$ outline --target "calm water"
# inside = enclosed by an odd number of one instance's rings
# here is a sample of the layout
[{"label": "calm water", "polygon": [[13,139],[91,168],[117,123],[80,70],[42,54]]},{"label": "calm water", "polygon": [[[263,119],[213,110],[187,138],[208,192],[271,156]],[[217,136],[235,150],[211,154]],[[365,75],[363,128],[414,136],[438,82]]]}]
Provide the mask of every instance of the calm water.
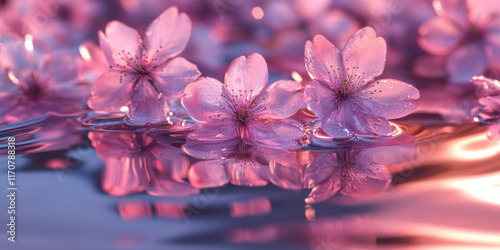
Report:
[{"label": "calm water", "polygon": [[[222,145],[184,145],[182,128],[193,124],[176,121],[177,127],[132,130],[129,126],[116,125],[116,117],[86,119],[49,118],[14,126],[4,126],[1,135],[3,156],[7,137],[16,136],[17,154],[17,243],[8,245],[12,249],[231,249],[239,248],[282,249],[497,249],[500,245],[500,142],[488,140],[485,135],[485,128],[475,124],[451,125],[436,114],[422,112],[396,122],[399,131],[391,138],[374,141],[344,142],[326,148],[310,145],[302,149],[288,150],[257,147],[236,141]],[[1,199],[2,223],[7,223],[7,199]],[[7,235],[3,230],[0,244],[7,245]],[[7,184],[7,171],[0,171],[0,178]],[[323,143],[318,134],[316,143]]]}]

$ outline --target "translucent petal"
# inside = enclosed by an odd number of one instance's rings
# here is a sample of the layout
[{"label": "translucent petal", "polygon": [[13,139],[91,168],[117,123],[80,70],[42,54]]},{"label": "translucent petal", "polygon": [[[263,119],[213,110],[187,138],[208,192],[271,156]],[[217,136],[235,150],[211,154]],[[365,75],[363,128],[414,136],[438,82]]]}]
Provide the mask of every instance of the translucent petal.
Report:
[{"label": "translucent petal", "polygon": [[308,107],[314,114],[320,118],[328,117],[332,112],[334,107],[335,97],[331,88],[325,84],[319,81],[313,80],[305,87],[304,92],[304,97]]},{"label": "translucent petal", "polygon": [[184,95],[184,90],[187,84],[198,79],[201,74],[196,66],[185,59],[181,57],[176,57],[168,62],[166,65],[155,69],[152,74],[154,75],[155,79],[155,84],[165,97],[178,97]]},{"label": "translucent petal", "polygon": [[88,101],[88,105],[91,109],[99,111],[117,111],[123,106],[128,105],[131,100],[132,96],[133,87],[137,77],[131,74],[124,75],[124,74],[118,71],[112,70],[100,76],[94,84],[91,91],[91,96]]},{"label": "translucent petal", "polygon": [[171,7],[166,10],[148,26],[146,33],[146,42],[147,52],[149,60],[158,59],[155,63],[160,65],[168,59],[176,56],[184,50],[191,34],[192,24],[188,16],[184,13],[178,13],[177,7]]},{"label": "translucent petal", "polygon": [[305,61],[306,68],[311,78],[316,80],[321,81],[329,85],[333,88],[334,87],[332,77],[336,75],[343,76],[344,74],[344,69],[342,66],[342,56],[337,48],[322,35],[316,35],[313,39],[313,41],[307,41],[305,47]]},{"label": "translucent petal", "polygon": [[[376,33],[374,29],[370,27],[365,27],[351,36],[341,51],[345,70],[347,75],[353,76],[358,75],[367,82],[367,81],[380,75],[384,70],[387,51],[387,47],[384,38],[376,36]],[[362,81],[357,83],[362,84]]]},{"label": "translucent petal", "polygon": [[[112,21],[107,24],[105,32],[105,37],[100,34],[100,42],[101,48],[106,57],[108,61],[114,68],[117,63],[123,66],[127,65],[126,57],[130,57],[135,58],[135,56],[141,55],[142,40],[136,30],[118,21]],[[113,61],[109,60],[113,57]]]},{"label": "translucent petal", "polygon": [[435,17],[425,22],[418,30],[419,34],[418,42],[421,48],[432,54],[437,55],[445,55],[449,54],[452,50],[456,48],[464,36],[465,31],[452,22],[448,19],[440,17]]},{"label": "translucent petal", "polygon": [[301,139],[303,136],[303,130],[297,122],[274,121],[270,122],[255,121],[249,124],[250,130],[250,137],[245,139],[270,146],[291,146],[295,144],[294,141]]},{"label": "translucent petal", "polygon": [[168,108],[165,101],[157,91],[147,79],[141,78],[135,87],[134,93],[132,97],[132,101],[129,107],[128,115],[133,122],[141,124],[160,122],[166,119],[166,113],[168,112]]},{"label": "translucent petal", "polygon": [[255,106],[255,114],[261,119],[284,119],[289,117],[296,113],[297,111],[302,105],[304,101],[302,92],[300,92],[302,85],[298,82],[286,80],[280,80],[267,86],[258,97]]},{"label": "translucent petal", "polygon": [[365,107],[372,114],[389,119],[399,118],[407,115],[416,109],[417,105],[415,101],[420,97],[420,92],[413,86],[404,82],[392,79],[385,79],[374,81],[367,85],[361,91],[359,96],[363,101],[359,103]]},{"label": "translucent petal", "polygon": [[187,113],[194,119],[201,122],[219,118],[221,119],[232,115],[233,111],[232,104],[226,91],[223,84],[215,79],[207,77],[188,84],[185,89],[185,95],[182,99],[181,102]]},{"label": "translucent petal", "polygon": [[233,100],[233,102],[238,104],[251,103],[256,96],[264,89],[268,83],[268,73],[267,64],[264,58],[259,54],[255,53],[248,56],[248,58],[241,56],[232,61],[225,75],[225,85]]},{"label": "translucent petal", "polygon": [[196,129],[189,133],[187,138],[190,140],[211,141],[222,141],[235,138],[237,135],[236,130],[237,126],[235,122],[231,120],[226,121],[216,120],[212,120],[214,121],[207,122],[199,125]]}]

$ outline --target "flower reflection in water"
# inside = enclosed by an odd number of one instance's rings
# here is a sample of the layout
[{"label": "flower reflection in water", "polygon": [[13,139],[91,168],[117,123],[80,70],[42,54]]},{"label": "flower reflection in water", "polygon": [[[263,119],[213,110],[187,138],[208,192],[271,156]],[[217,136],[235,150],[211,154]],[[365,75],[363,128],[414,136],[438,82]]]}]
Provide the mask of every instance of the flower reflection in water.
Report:
[{"label": "flower reflection in water", "polygon": [[29,154],[61,150],[66,149],[80,142],[83,139],[82,126],[73,120],[49,116],[45,116],[40,118],[25,122],[0,127],[0,142],[2,143],[2,147],[0,147],[0,154],[5,155],[7,154],[7,141],[10,136],[16,136],[16,152]]},{"label": "flower reflection in water", "polygon": [[322,153],[310,163],[304,172],[304,184],[306,188],[313,188],[306,201],[308,203],[314,203],[326,200],[338,193],[346,196],[361,197],[374,195],[387,189],[392,179],[390,172],[385,166],[373,162],[360,150],[340,150],[336,151],[331,151]]},{"label": "flower reflection in water", "polygon": [[250,187],[265,186],[270,182],[277,186],[285,189],[302,190],[301,175],[303,169],[294,152],[282,149],[267,148],[248,143],[239,138],[235,138],[227,141],[209,142],[190,141],[182,146],[184,152],[196,158],[206,160],[195,163],[189,170],[188,178],[191,184],[196,187],[201,188],[219,187],[229,183],[239,186],[252,186]]},{"label": "flower reflection in water", "polygon": [[179,148],[156,141],[145,133],[122,131],[107,132],[103,131],[93,131],[89,133],[89,137],[100,158],[103,160],[105,165],[102,180],[102,186],[105,192],[115,196],[121,196],[145,191],[149,194],[155,196],[185,196],[197,194],[199,190],[183,180],[187,175],[187,170],[189,166],[189,161]]}]

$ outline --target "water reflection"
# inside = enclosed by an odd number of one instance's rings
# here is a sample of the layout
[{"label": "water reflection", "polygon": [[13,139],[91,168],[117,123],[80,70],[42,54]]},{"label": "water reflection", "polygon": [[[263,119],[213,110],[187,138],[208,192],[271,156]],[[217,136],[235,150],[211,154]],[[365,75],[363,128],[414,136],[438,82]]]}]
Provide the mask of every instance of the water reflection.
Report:
[{"label": "water reflection", "polygon": [[195,158],[205,160],[193,164],[189,170],[188,178],[190,182],[194,187],[203,188],[217,187],[229,183],[239,186],[249,186],[254,187],[267,185],[270,182],[277,186],[285,189],[302,190],[301,175],[304,167],[298,161],[295,152],[283,149],[270,148],[254,145],[237,138],[226,141],[210,142],[189,141],[182,146],[183,151]]},{"label": "water reflection", "polygon": [[25,153],[30,154],[67,149],[72,146],[75,145],[83,139],[83,133],[82,126],[74,120],[50,116],[45,116],[40,118],[25,122],[9,125],[0,126],[0,155],[7,155],[7,141],[9,137],[14,136],[16,139],[16,153]]},{"label": "water reflection", "polygon": [[149,136],[145,132],[141,133],[129,131],[112,131],[108,132],[98,131],[93,131],[89,133],[89,137],[97,153],[104,163],[104,168],[102,180],[102,186],[104,191],[114,196],[121,196],[146,191],[148,194],[156,196],[185,196],[197,194],[199,190],[183,180],[187,177],[187,172],[189,165],[189,161],[179,148],[164,143],[156,140]]},{"label": "water reflection", "polygon": [[135,200],[125,200],[118,203],[118,211],[123,220],[127,222],[144,219],[151,218],[156,214],[157,218],[172,219],[181,219],[185,216],[186,204],[182,202],[164,201],[154,201],[153,203],[145,201]]},{"label": "water reflection", "polygon": [[387,168],[383,165],[375,163],[359,150],[341,150],[325,152],[321,154],[309,164],[304,173],[304,183],[305,187],[312,190],[306,200],[307,203],[314,203],[323,201],[339,193],[346,196],[361,197],[374,195],[387,189],[393,178]]}]

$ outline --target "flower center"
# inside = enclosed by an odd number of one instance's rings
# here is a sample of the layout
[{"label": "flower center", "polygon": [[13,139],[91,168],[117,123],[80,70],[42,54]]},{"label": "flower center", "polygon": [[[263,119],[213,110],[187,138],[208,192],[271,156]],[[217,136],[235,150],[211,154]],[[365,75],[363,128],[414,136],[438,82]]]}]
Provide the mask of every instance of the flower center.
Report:
[{"label": "flower center", "polygon": [[479,41],[483,39],[485,35],[483,31],[479,28],[475,26],[474,26],[469,30],[468,35],[468,40],[473,41]]},{"label": "flower center", "polygon": [[109,67],[123,72],[127,71],[134,74],[141,75],[148,75],[154,69],[158,67],[158,55],[162,46],[150,57],[148,54],[144,44],[139,44],[137,50],[132,52],[123,50],[117,53],[121,61],[116,62],[116,65],[110,65]]},{"label": "flower center", "polygon": [[[360,92],[362,86],[365,81],[364,78],[365,72],[359,72],[359,66],[348,67],[343,71],[340,67],[336,67],[336,68],[332,65],[330,65],[330,69],[328,72],[330,79],[334,86],[334,92],[337,96],[337,100],[342,102],[347,101],[356,93]],[[339,65],[343,66],[343,62]]]}]

